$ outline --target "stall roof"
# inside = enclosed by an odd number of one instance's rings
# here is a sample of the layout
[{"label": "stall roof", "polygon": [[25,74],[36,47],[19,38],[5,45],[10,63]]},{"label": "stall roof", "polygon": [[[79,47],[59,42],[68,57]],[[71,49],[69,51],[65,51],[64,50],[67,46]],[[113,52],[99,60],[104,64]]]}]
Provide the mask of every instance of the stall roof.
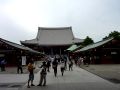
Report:
[{"label": "stall roof", "polygon": [[82,45],[78,46],[75,44],[71,45],[67,50],[66,48],[66,51],[70,51],[71,52],[75,50],[77,50],[75,49],[82,47],[80,46]]},{"label": "stall roof", "polygon": [[94,43],[95,44],[91,44],[80,49],[74,52],[80,52],[92,49],[100,46],[105,44],[114,39],[115,38],[108,38],[108,39]]},{"label": "stall roof", "polygon": [[39,52],[32,49],[19,44],[11,42],[7,40],[0,38],[0,41],[6,44],[19,49],[28,51],[34,53],[43,54]]}]

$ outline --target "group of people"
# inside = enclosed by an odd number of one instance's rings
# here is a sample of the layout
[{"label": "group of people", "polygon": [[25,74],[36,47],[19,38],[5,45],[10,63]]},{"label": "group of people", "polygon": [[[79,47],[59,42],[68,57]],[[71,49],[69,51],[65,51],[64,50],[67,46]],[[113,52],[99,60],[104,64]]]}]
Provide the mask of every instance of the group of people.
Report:
[{"label": "group of people", "polygon": [[55,57],[53,62],[52,63],[52,69],[53,67],[55,78],[57,75],[57,68],[59,64],[60,66],[60,68],[62,76],[63,76],[65,70],[67,70],[67,62],[69,66],[69,72],[71,70],[72,72],[73,68],[72,70],[73,64],[73,60],[70,58],[68,62],[67,57],[63,56],[65,57],[59,59]]},{"label": "group of people", "polygon": [[[47,58],[45,57],[46,60],[43,61],[42,64],[39,68],[41,68],[40,75],[40,80],[38,85],[37,86],[46,86],[46,78],[47,72],[50,72],[50,69],[51,65],[54,71],[54,76],[57,77],[57,69],[59,64],[60,66],[61,74],[63,77],[64,72],[67,68],[67,59],[65,58],[60,59],[60,60],[55,57],[53,61],[51,60],[49,59],[51,58]],[[28,82],[28,86],[26,87],[30,88],[30,86],[35,86],[33,83],[34,77],[34,68],[35,70],[34,62],[30,61],[28,65],[29,77]],[[73,61],[70,59],[68,63],[69,67],[69,71],[70,69],[72,72],[73,68],[72,70],[73,65]],[[31,81],[31,85],[30,84]]]},{"label": "group of people", "polygon": [[88,66],[90,65],[91,61],[91,57],[87,56],[83,56],[85,57],[79,57],[77,61],[77,64],[76,65],[80,66],[82,64]]},{"label": "group of people", "polygon": [[[38,68],[41,68],[40,76],[40,80],[38,85],[37,86],[43,86],[41,85],[46,86],[46,79],[47,71],[50,72],[49,68],[50,66],[50,61],[47,61],[47,63],[44,61],[43,61],[41,66]],[[30,61],[28,65],[29,77],[28,82],[28,86],[26,87],[30,88],[30,83],[31,81],[31,86],[35,86],[33,83],[34,77],[34,68],[35,70],[34,62],[32,61]]]}]

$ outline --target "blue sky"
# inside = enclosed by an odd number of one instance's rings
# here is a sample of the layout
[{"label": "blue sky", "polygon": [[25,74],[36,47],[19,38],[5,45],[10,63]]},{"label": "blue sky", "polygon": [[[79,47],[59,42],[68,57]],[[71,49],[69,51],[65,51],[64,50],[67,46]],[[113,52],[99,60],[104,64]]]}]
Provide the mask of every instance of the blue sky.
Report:
[{"label": "blue sky", "polygon": [[83,39],[87,36],[89,36],[95,41],[99,41],[104,37],[110,33],[112,31],[117,30],[115,31],[120,31],[120,0],[0,0],[0,37],[14,42],[19,43],[20,40],[27,40],[35,38],[37,34],[38,28],[39,27],[61,27],[72,26],[72,29],[75,37]]}]

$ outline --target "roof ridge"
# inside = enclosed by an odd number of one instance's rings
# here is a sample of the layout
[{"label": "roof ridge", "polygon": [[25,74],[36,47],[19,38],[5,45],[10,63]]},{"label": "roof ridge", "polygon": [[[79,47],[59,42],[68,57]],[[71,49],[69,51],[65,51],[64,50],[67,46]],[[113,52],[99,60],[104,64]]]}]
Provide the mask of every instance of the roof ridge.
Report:
[{"label": "roof ridge", "polygon": [[[0,41],[2,41],[2,42],[14,47],[17,48],[24,50],[26,50],[31,51],[37,53],[41,53],[28,47],[14,42],[1,38],[0,37]],[[16,47],[16,45],[17,45],[17,46]],[[19,47],[18,48],[18,46],[19,46]]]},{"label": "roof ridge", "polygon": [[71,25],[70,27],[38,27],[38,30],[66,30],[67,29],[72,30],[72,29]]},{"label": "roof ridge", "polygon": [[113,37],[111,37],[106,39],[93,43],[94,44],[99,43],[105,41],[113,39]]},{"label": "roof ridge", "polygon": [[[108,38],[104,40],[102,40],[98,42],[90,44],[84,47],[79,50],[76,51],[76,52],[88,50],[93,48],[98,47],[98,43],[99,45],[100,46],[105,44],[106,43],[112,40],[113,39],[115,38],[112,37],[110,38]],[[97,46],[92,47],[90,47],[94,45],[95,45]],[[86,50],[86,48],[87,48],[87,49]]]}]

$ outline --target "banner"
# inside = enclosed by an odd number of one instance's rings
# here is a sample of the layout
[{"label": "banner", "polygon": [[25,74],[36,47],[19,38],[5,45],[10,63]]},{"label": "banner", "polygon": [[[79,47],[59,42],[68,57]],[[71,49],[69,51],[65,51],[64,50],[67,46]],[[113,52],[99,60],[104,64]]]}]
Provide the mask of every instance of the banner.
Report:
[{"label": "banner", "polygon": [[26,65],[26,56],[22,56],[22,65]]}]

